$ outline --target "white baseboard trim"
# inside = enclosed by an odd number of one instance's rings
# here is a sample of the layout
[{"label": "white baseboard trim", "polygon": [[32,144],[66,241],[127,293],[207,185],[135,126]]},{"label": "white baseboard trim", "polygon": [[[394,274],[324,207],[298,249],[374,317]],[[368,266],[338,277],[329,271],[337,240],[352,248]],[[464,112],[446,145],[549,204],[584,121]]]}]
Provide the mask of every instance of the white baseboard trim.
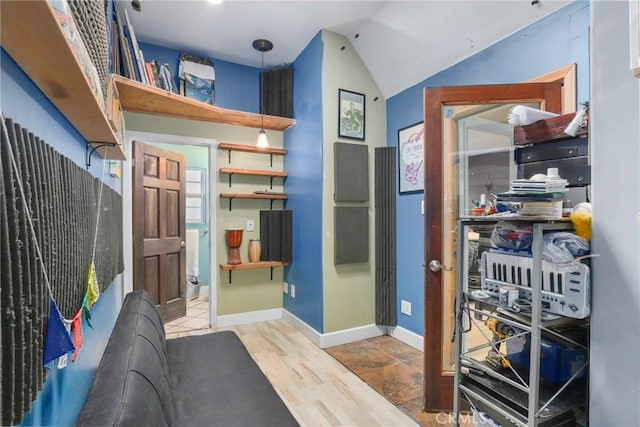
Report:
[{"label": "white baseboard trim", "polygon": [[209,296],[210,294],[210,286],[201,286],[199,290],[199,295],[200,297],[205,296]]},{"label": "white baseboard trim", "polygon": [[313,328],[303,321],[284,308],[282,312],[283,316],[283,319],[290,324],[301,333],[308,339],[317,346],[321,348],[321,334]]},{"label": "white baseboard trim", "polygon": [[330,347],[383,335],[384,331],[381,327],[374,325],[368,325],[330,333],[322,334],[294,315],[285,309],[283,309],[282,318],[294,327],[307,338],[317,346],[322,349]]},{"label": "white baseboard trim", "polygon": [[321,348],[326,348],[349,343],[375,337],[384,335],[384,328],[373,324],[359,327],[333,332],[322,335],[322,343]]},{"label": "white baseboard trim", "polygon": [[283,318],[283,309],[280,308],[276,309],[272,309],[239,313],[235,314],[217,316],[216,327],[226,327],[257,322],[266,321],[279,320]]},{"label": "white baseboard trim", "polygon": [[389,328],[389,335],[410,346],[420,351],[424,351],[424,340],[423,336],[419,335],[404,328],[397,326]]}]

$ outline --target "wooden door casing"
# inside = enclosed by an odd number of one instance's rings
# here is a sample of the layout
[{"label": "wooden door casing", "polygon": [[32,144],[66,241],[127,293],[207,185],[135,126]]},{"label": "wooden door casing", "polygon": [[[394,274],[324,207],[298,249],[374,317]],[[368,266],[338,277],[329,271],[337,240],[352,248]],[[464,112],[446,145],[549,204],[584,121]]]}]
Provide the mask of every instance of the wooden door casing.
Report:
[{"label": "wooden door casing", "polygon": [[186,163],[183,155],[134,141],[133,190],[133,290],[143,289],[150,293],[157,304],[163,321],[166,322],[186,315],[186,268],[185,233],[185,209]]},{"label": "wooden door casing", "polygon": [[443,260],[442,248],[443,206],[442,190],[443,129],[443,107],[453,105],[469,105],[528,102],[539,102],[543,110],[560,113],[562,110],[561,82],[501,85],[444,87],[424,89],[424,156],[425,173],[424,192],[425,204],[424,227],[424,325],[424,375],[423,402],[425,411],[447,411],[452,409],[453,399],[453,375],[442,370],[442,316],[443,318],[441,277],[443,271],[433,272],[427,267],[430,260]]}]

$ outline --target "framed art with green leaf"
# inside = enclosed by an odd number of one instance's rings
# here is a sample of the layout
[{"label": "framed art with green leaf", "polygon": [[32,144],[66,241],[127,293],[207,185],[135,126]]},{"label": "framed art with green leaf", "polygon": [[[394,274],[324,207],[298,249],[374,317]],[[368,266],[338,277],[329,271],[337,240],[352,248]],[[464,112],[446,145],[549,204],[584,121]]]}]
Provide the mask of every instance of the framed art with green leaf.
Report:
[{"label": "framed art with green leaf", "polygon": [[342,89],[339,89],[339,108],[338,137],[362,140],[365,140],[365,96],[366,95]]}]

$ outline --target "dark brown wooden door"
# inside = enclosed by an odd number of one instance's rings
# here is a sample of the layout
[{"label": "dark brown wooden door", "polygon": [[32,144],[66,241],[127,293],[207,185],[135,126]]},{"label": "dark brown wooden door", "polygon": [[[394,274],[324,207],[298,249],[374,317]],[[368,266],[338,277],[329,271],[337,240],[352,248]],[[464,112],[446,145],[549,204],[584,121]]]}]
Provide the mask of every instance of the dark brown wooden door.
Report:
[{"label": "dark brown wooden door", "polygon": [[[455,205],[459,195],[449,191],[446,195],[443,183],[447,178],[447,174],[443,167],[443,162],[455,163],[457,156],[453,153],[449,143],[445,144],[443,128],[445,124],[443,113],[448,106],[480,106],[490,104],[535,103],[543,110],[560,113],[562,108],[561,84],[557,82],[551,83],[531,83],[507,85],[470,86],[432,88],[424,89],[424,152],[426,168],[424,190],[425,209],[424,224],[425,306],[424,349],[424,386],[423,391],[424,409],[428,411],[451,410],[453,405],[453,371],[446,369],[443,360],[443,354],[452,336],[443,332],[444,319],[453,319],[453,304],[445,306],[443,299],[445,293],[443,276],[448,274],[447,281],[455,287],[455,267],[452,271],[439,270],[435,272],[430,270],[428,262],[435,260],[444,263],[452,258],[443,251],[444,240],[451,239],[455,232],[455,217],[458,213],[450,206]],[[454,180],[456,173],[448,173]],[[447,227],[446,239],[443,233]],[[448,287],[445,292],[451,293]]]},{"label": "dark brown wooden door", "polygon": [[156,302],[164,323],[183,316],[186,312],[186,265],[185,238],[185,159],[183,155],[141,143],[136,141],[134,145],[133,186],[133,290],[143,289],[150,293]]}]

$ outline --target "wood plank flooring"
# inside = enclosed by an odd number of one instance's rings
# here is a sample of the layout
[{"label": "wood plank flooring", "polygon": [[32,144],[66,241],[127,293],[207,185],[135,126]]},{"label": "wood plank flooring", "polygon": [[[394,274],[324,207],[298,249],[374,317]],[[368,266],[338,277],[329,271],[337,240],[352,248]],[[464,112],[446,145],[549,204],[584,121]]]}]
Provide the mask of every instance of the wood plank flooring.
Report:
[{"label": "wood plank flooring", "polygon": [[[373,389],[323,350],[317,347],[293,327],[285,321],[280,320],[242,325],[223,329],[236,331],[251,355],[272,384],[301,426],[417,426],[416,422]],[[216,330],[207,328],[187,330],[185,321],[175,324],[166,324],[167,338],[196,334],[210,333]]]}]

